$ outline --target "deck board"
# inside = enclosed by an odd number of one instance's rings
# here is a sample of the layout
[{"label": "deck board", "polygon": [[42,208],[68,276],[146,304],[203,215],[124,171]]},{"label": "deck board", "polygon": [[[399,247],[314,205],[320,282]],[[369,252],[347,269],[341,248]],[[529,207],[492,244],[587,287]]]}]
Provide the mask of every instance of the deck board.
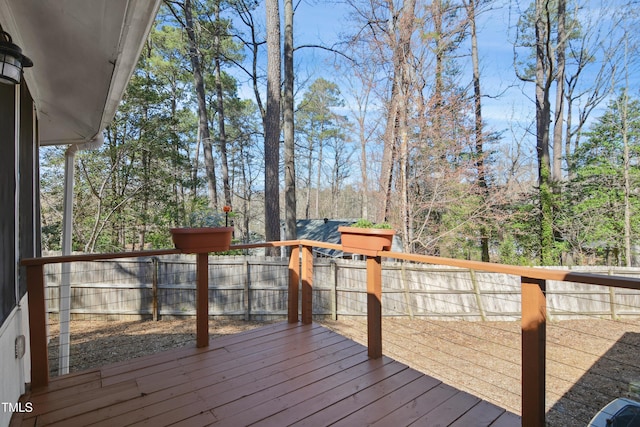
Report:
[{"label": "deck board", "polygon": [[439,407],[456,394],[457,389],[442,383],[437,386],[427,391],[399,408],[377,420],[373,425],[378,427],[387,426],[394,426],[404,423],[408,425],[412,424],[422,416]]},{"label": "deck board", "polygon": [[450,427],[479,427],[486,426],[491,422],[501,416],[505,411],[505,410],[485,401],[481,401],[454,422]]},{"label": "deck board", "polygon": [[34,412],[14,417],[11,426],[164,426],[241,426],[248,425],[281,426],[287,425],[308,426],[328,425],[347,426],[376,424],[398,427],[409,425],[520,426],[520,417],[469,394],[453,388],[387,357],[374,360],[368,358],[366,348],[345,337],[316,324],[309,325],[278,323],[236,334],[212,339],[209,347],[198,349],[194,346],[161,353],[84,372],[58,377],[46,388],[24,396],[23,401],[33,402]]}]

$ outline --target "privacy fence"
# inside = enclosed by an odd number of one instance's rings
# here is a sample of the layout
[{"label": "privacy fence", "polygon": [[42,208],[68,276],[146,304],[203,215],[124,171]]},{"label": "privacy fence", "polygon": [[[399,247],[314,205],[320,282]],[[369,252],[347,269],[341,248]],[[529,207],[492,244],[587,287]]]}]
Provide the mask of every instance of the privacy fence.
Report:
[{"label": "privacy fence", "polygon": [[[109,260],[71,263],[68,280],[71,284],[71,318],[110,319],[127,320],[143,318],[157,319],[184,316],[196,316],[196,278],[195,257],[188,255],[168,255],[156,257]],[[424,317],[433,319],[470,320],[518,320],[521,314],[521,287],[519,276],[413,263],[383,262],[382,316]],[[278,258],[210,256],[209,261],[209,315],[259,320],[285,318],[287,314],[288,260]],[[547,281],[546,293],[548,305],[547,316],[549,320],[559,320],[596,317],[614,319],[640,315],[640,291],[578,283]],[[318,258],[313,261],[313,316],[366,316],[366,266],[364,261]],[[61,264],[52,264],[45,267],[47,311],[55,316],[59,307],[59,287],[62,280]],[[575,271],[640,278],[640,269],[601,267],[582,267]]]}]

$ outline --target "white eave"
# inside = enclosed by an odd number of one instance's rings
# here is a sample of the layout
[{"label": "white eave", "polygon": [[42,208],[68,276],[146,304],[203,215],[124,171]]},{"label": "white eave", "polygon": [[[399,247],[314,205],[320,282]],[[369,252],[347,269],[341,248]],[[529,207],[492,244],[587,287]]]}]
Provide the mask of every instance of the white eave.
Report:
[{"label": "white eave", "polygon": [[161,0],[0,0],[0,26],[12,36],[13,40],[34,63],[34,67],[25,69],[24,76],[35,102],[38,113],[41,145],[84,143],[92,139],[108,125],[113,118],[138,59],[154,20]]}]

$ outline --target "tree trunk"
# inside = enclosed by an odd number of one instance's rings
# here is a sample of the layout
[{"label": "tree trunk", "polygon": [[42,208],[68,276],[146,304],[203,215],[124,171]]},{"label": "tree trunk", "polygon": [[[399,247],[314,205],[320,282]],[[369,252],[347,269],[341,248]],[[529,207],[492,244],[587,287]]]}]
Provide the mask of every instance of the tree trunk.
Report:
[{"label": "tree trunk", "polygon": [[[264,127],[265,133],[264,153],[265,159],[265,237],[267,241],[280,241],[279,179],[279,148],[280,126],[280,88],[281,74],[280,21],[278,0],[266,0],[267,58],[267,103]],[[279,248],[268,248],[267,255],[276,256],[280,254]]]},{"label": "tree trunk", "polygon": [[[478,176],[478,183],[484,204],[488,203],[489,198],[486,179],[486,174],[484,160],[483,142],[484,142],[483,133],[482,102],[478,45],[477,41],[475,0],[468,0],[467,9],[467,15],[469,20],[471,41],[471,49],[473,76],[475,120],[474,128],[475,134],[476,167]],[[483,262],[490,262],[489,247],[489,230],[483,225],[480,230],[481,236],[481,258]]]},{"label": "tree trunk", "polygon": [[296,221],[297,217],[296,198],[295,152],[294,129],[294,81],[293,58],[293,0],[284,0],[285,25],[284,44],[284,98],[283,102],[284,134],[284,141],[285,205],[285,239],[289,240],[293,240],[297,238],[297,230]]},{"label": "tree trunk", "polygon": [[305,215],[305,219],[310,219],[311,195],[312,172],[313,158],[313,140],[310,136],[308,139],[308,147],[307,168],[306,186],[307,192],[306,192]]},{"label": "tree trunk", "polygon": [[442,46],[443,40],[441,36],[443,32],[443,18],[444,8],[441,0],[434,0],[431,6],[433,9],[432,13],[434,29],[436,35],[435,60],[435,76],[432,113],[433,117],[433,133],[436,146],[441,147],[444,142],[444,133],[442,128],[443,124],[443,111],[444,75],[445,70],[444,66],[445,56],[445,50]]},{"label": "tree trunk", "polygon": [[320,141],[318,145],[318,166],[316,179],[315,212],[315,217],[320,219],[320,193],[322,177],[323,152],[323,141]]},{"label": "tree trunk", "polygon": [[[382,210],[383,220],[389,220],[391,204],[391,194],[396,157],[398,153],[400,133],[398,128],[401,124],[401,117],[407,117],[409,107],[405,99],[408,94],[409,77],[406,68],[411,55],[411,39],[415,26],[415,0],[407,0],[400,11],[397,30],[391,23],[390,37],[395,37],[396,30],[398,34],[398,40],[393,49],[393,61],[394,71],[391,95],[384,138],[384,147],[381,173],[381,189],[384,195]],[[392,2],[388,2],[392,21],[396,19]],[[401,113],[401,109],[406,110]],[[403,229],[407,228],[403,224]]]},{"label": "tree trunk", "polygon": [[557,18],[558,22],[557,37],[557,68],[555,77],[556,85],[556,98],[554,128],[553,145],[553,172],[552,176],[554,193],[560,194],[561,190],[560,182],[563,180],[562,171],[562,161],[563,145],[562,141],[564,118],[564,102],[565,58],[566,36],[565,31],[566,11],[566,0],[558,0],[558,4],[557,8],[558,12]]},{"label": "tree trunk", "polygon": [[[408,132],[407,113],[406,109],[402,109],[399,119],[399,137],[400,141],[399,148],[399,166],[401,194],[401,201],[403,245],[404,252],[412,252],[412,240],[411,232],[412,228],[411,223],[412,216],[411,213],[411,207],[409,197],[409,167]],[[402,98],[406,99],[406,94],[403,94]]]},{"label": "tree trunk", "polygon": [[381,176],[380,189],[382,193],[382,201],[381,214],[385,222],[388,218],[390,213],[393,178],[397,152],[396,135],[397,108],[396,105],[397,101],[395,91],[396,84],[394,80],[387,116],[386,128],[383,137],[384,143],[381,170]]},{"label": "tree trunk", "polygon": [[623,147],[623,158],[624,198],[624,248],[625,266],[632,267],[631,238],[631,195],[630,166],[629,127],[629,116],[628,118],[629,106],[628,87],[629,87],[628,64],[628,41],[625,37],[625,87],[622,99],[624,103],[618,109],[621,116]]},{"label": "tree trunk", "polygon": [[[222,173],[224,200],[224,205],[232,207],[232,202],[231,189],[229,179],[229,174],[227,154],[227,140],[225,126],[225,115],[223,97],[222,77],[220,60],[221,54],[221,46],[220,35],[216,32],[214,37],[215,51],[214,63],[216,76],[216,86],[217,108],[219,134],[218,141]],[[220,21],[220,14],[219,3],[215,3],[215,15],[216,21]]]},{"label": "tree trunk", "polygon": [[549,265],[553,262],[552,257],[554,241],[552,204],[553,200],[551,188],[551,169],[549,153],[549,138],[550,116],[548,61],[546,46],[549,38],[549,32],[547,16],[549,16],[547,9],[548,3],[544,0],[536,0],[536,20],[535,24],[536,46],[536,145],[538,165],[538,178],[540,205],[540,260],[543,265]]},{"label": "tree trunk", "polygon": [[[573,112],[572,105],[570,99],[566,98],[567,103],[566,106],[567,113],[566,116],[565,137],[564,146],[564,151],[565,159],[567,167],[567,180],[570,181],[575,178],[574,167],[571,160],[571,156],[572,152],[571,147],[572,143],[571,138],[572,116]],[[576,143],[580,139],[576,136]]]},{"label": "tree trunk", "polygon": [[203,147],[205,166],[208,183],[209,199],[209,207],[217,211],[217,185],[215,173],[215,165],[209,128],[208,123],[208,116],[204,83],[199,53],[198,53],[193,21],[191,0],[185,0],[184,6],[186,25],[186,30],[188,37],[189,55],[193,71],[194,80],[198,106],[199,132]]},{"label": "tree trunk", "polygon": [[628,97],[625,89],[625,94],[623,98],[624,106],[623,104],[621,113],[622,117],[622,135],[624,147],[624,157],[623,161],[624,165],[624,169],[623,173],[624,177],[624,252],[625,264],[627,267],[631,267],[631,260],[632,256],[631,251],[631,194],[630,169],[630,153],[628,129]]},{"label": "tree trunk", "polygon": [[368,218],[369,191],[368,176],[367,140],[365,122],[363,115],[358,117],[359,129],[359,135],[361,151],[360,163],[362,184],[361,189],[361,218]]},{"label": "tree trunk", "polygon": [[241,174],[242,188],[244,193],[241,199],[242,203],[242,208],[243,242],[249,243],[251,234],[250,229],[250,221],[251,215],[249,214],[250,210],[252,196],[251,183],[247,176],[247,162],[245,162],[245,157],[244,144],[239,145],[240,154],[239,152],[241,167]]}]

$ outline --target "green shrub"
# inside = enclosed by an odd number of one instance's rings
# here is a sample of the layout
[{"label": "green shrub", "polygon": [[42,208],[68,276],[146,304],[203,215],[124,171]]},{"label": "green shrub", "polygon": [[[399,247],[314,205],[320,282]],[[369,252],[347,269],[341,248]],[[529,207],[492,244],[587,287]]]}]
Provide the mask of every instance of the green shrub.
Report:
[{"label": "green shrub", "polygon": [[391,225],[385,222],[381,223],[374,223],[366,219],[361,218],[356,222],[351,225],[351,227],[362,228],[386,229],[392,229]]}]

